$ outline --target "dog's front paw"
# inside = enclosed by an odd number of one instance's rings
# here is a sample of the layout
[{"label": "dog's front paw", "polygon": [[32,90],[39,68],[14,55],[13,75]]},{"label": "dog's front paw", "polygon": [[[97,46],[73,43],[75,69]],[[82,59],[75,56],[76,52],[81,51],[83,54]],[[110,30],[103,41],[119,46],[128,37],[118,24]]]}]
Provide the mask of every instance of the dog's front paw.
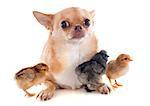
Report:
[{"label": "dog's front paw", "polygon": [[97,91],[101,93],[102,94],[109,94],[111,92],[111,88],[107,85],[106,84],[102,84],[102,85],[98,87]]},{"label": "dog's front paw", "polygon": [[50,91],[52,90],[47,89],[42,91],[37,95],[37,99],[42,100],[40,101],[45,101],[49,100],[53,97],[54,93],[55,92]]}]

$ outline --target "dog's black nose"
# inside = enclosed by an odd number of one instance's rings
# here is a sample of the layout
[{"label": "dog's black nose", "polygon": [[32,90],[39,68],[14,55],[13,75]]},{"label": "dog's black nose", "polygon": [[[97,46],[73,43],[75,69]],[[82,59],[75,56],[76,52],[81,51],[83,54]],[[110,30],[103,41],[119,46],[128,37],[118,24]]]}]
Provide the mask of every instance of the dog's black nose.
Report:
[{"label": "dog's black nose", "polygon": [[79,25],[78,25],[76,26],[75,27],[75,31],[81,31],[82,29],[83,28]]}]

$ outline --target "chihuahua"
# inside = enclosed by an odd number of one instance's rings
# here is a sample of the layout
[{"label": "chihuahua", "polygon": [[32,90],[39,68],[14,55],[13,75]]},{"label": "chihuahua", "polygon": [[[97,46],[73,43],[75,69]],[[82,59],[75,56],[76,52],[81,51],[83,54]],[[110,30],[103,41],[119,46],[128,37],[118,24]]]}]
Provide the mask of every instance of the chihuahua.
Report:
[{"label": "chihuahua", "polygon": [[[77,66],[93,57],[96,54],[97,50],[97,40],[93,30],[93,26],[94,22],[93,21],[94,15],[94,11],[87,11],[87,10],[75,7],[71,7],[63,10],[55,14],[45,14],[40,12],[34,11],[33,13],[38,22],[49,30],[49,37],[46,43],[41,57],[41,61],[45,63],[49,66],[49,70],[50,72],[53,76],[58,84],[63,85],[63,86],[68,88],[69,87],[72,89],[80,88],[81,84],[78,79],[74,71]],[[52,94],[54,93],[56,86],[53,82],[49,81],[47,84],[47,89],[42,91],[38,96],[41,100],[46,100],[50,99]]]}]

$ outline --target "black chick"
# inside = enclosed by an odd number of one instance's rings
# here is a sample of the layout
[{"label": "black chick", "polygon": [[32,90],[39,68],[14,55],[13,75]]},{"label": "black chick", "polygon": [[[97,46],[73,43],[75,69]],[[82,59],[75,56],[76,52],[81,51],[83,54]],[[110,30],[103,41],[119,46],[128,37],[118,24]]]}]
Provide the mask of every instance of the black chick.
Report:
[{"label": "black chick", "polygon": [[[110,56],[108,56],[106,51],[105,50],[101,50],[101,51],[94,55],[91,60],[90,60],[79,65],[75,70],[79,80],[82,84],[83,85],[87,92],[96,91],[98,90],[98,88],[104,85],[106,85],[101,81],[102,79],[102,75],[104,75],[106,71],[106,64],[108,60],[108,57]],[[109,89],[108,93],[110,91]],[[104,91],[106,91],[105,89]]]}]

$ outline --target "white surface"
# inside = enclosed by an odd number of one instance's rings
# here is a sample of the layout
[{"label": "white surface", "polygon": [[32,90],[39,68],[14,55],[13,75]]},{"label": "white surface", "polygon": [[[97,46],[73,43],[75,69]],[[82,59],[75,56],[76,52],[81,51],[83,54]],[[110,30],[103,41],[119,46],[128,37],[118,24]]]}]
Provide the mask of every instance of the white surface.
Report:
[{"label": "white surface", "polygon": [[[114,105],[117,106],[121,105],[124,106],[131,105],[146,106],[150,105],[149,98],[150,94],[149,90],[150,90],[149,78],[150,72],[149,67],[150,51],[149,47],[150,25],[150,5],[149,0],[90,0],[35,0],[1,0],[0,3],[0,67],[0,105],[25,106],[57,106],[61,105],[66,106],[81,106],[79,105],[89,106],[93,105],[106,106]],[[99,39],[99,43],[100,49],[104,49],[108,51],[111,59],[115,58],[118,54],[123,53],[128,53],[133,57],[134,61],[130,64],[129,73],[119,80],[123,82],[124,86],[111,93],[111,95],[107,96],[95,93],[86,93],[83,91],[58,91],[54,97],[50,100],[46,102],[40,102],[33,98],[28,98],[24,97],[24,93],[17,87],[13,78],[15,73],[22,68],[28,66],[35,64],[39,61],[40,56],[45,42],[48,36],[48,33],[44,27],[39,24],[33,16],[32,13],[33,10],[38,10],[42,12],[49,13],[54,13],[62,9],[71,6],[76,6],[91,10],[94,9],[96,10],[95,25],[95,32]],[[40,86],[38,89],[42,89]]]}]

